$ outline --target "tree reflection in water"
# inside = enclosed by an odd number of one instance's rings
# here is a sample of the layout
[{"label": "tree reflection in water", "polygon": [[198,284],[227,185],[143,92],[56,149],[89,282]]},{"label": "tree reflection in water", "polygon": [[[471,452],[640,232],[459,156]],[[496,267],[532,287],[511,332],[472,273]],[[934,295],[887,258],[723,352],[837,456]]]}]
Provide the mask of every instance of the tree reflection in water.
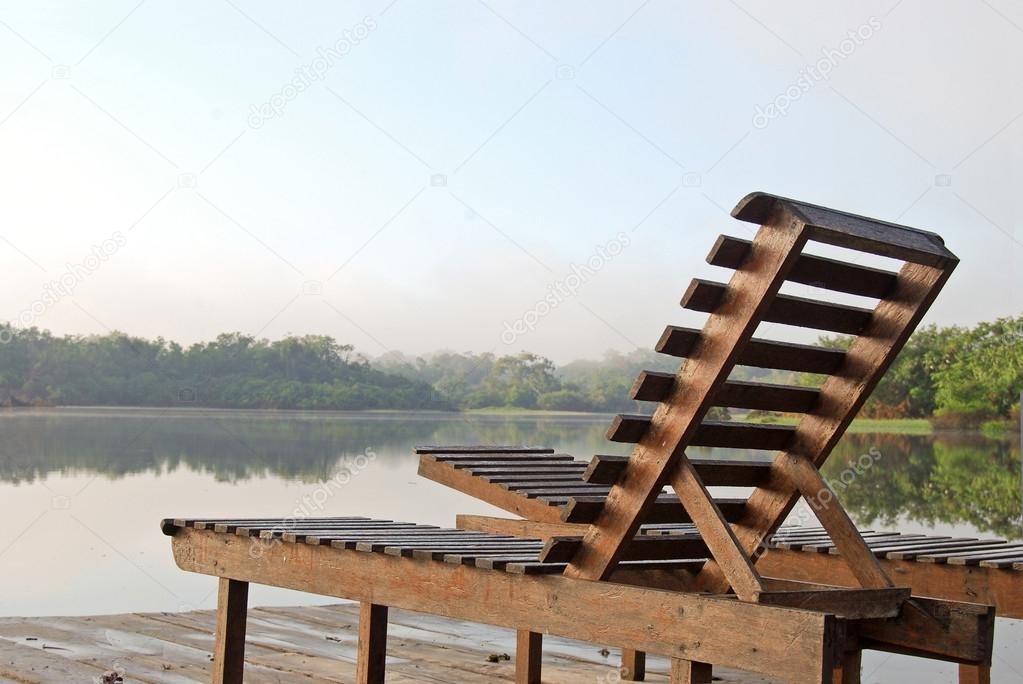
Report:
[{"label": "tree reflection in water", "polygon": [[873,466],[862,470],[848,487],[838,489],[839,497],[860,526],[890,527],[902,520],[925,524],[968,525],[978,530],[1013,539],[1021,539],[1021,505],[1021,463],[1018,437],[1001,439],[990,438],[978,433],[938,433],[931,436],[883,434],[848,434],[836,449],[823,471],[828,481],[837,481],[842,471],[856,464],[859,456],[875,448],[879,454]]},{"label": "tree reflection in water", "polygon": [[[112,479],[135,473],[159,474],[181,468],[209,475],[220,481],[241,481],[262,476],[317,483],[335,475],[343,460],[371,448],[378,454],[377,465],[394,468],[410,459],[415,444],[515,444],[548,445],[587,460],[593,453],[628,453],[627,445],[610,444],[602,438],[609,419],[598,415],[536,417],[431,413],[278,413],[159,410],[120,411],[63,409],[44,411],[6,411],[0,414],[0,481],[14,484],[34,481],[52,474],[100,474]],[[860,526],[890,527],[906,521],[929,525],[963,525],[1011,539],[1022,539],[1019,436],[997,440],[977,433],[941,433],[931,436],[865,433],[846,435],[823,470],[833,483],[848,482],[835,490]],[[691,456],[763,458],[763,453],[692,449]],[[864,454],[873,454],[871,466],[862,468]],[[847,475],[850,469],[858,471],[853,479]]]}]

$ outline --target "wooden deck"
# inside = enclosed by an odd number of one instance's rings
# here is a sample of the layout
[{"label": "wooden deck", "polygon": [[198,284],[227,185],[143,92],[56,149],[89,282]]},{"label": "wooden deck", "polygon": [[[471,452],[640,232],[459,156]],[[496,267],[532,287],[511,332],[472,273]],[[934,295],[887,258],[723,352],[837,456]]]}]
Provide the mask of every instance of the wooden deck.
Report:
[{"label": "wooden deck", "polygon": [[[82,617],[0,618],[0,684],[56,684],[101,682],[104,673],[119,672],[127,683],[176,684],[196,683],[209,684],[214,623],[214,611],[198,611],[186,613],[156,613]],[[247,684],[309,684],[354,682],[359,605],[340,604],[332,606],[259,608],[249,610],[245,680]],[[387,649],[388,684],[514,681],[515,631],[391,609]],[[602,654],[599,646],[550,637],[544,641],[544,681],[566,684],[614,684],[621,681],[618,675],[619,651]],[[714,682],[764,684],[773,681],[761,676],[716,668]],[[650,657],[648,682],[667,682],[668,660]],[[512,660],[488,661],[507,654]]]}]

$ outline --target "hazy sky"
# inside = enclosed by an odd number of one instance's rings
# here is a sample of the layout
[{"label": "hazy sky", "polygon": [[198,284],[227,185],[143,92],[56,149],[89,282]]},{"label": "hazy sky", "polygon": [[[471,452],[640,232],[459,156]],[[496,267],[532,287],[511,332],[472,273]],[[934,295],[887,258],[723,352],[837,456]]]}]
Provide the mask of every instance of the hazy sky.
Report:
[{"label": "hazy sky", "polygon": [[[653,344],[665,324],[693,322],[676,307],[692,275],[723,277],[701,262],[718,233],[751,234],[726,213],[749,190],[766,190],[940,232],[963,262],[927,320],[963,324],[1021,312],[1023,108],[1023,6],[1007,0],[840,2],[695,1],[573,2],[490,0],[289,3],[216,0],[36,3],[0,0],[0,318],[69,333],[127,332],[191,342],[231,330],[275,338],[291,333],[329,333],[373,356],[390,349],[419,353],[441,348],[506,353],[528,348],[561,361]],[[553,291],[558,304],[520,336],[504,332]]]}]

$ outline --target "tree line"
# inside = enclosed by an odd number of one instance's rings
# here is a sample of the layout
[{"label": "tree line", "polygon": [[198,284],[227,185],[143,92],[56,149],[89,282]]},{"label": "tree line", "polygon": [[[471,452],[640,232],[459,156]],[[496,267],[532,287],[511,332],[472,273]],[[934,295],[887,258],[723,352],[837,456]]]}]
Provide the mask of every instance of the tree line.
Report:
[{"label": "tree line", "polygon": [[[210,407],[327,410],[362,409],[474,409],[494,407],[597,412],[635,411],[643,408],[627,398],[629,389],[641,370],[675,371],[680,361],[651,351],[609,352],[603,359],[574,361],[558,367],[548,358],[530,353],[512,354],[441,352],[415,358],[393,351],[371,361],[329,336],[295,336],[273,341],[231,332],[187,347],[161,338],[150,340],[117,332],[99,336],[57,336],[36,328],[23,329],[0,325],[0,402],[9,405],[204,406]],[[861,415],[876,418],[930,418],[938,427],[976,427],[986,422],[1018,419],[1020,389],[1023,385],[1023,315],[968,327],[931,325],[917,330],[867,403]],[[738,368],[733,378],[806,385],[820,385],[822,377],[752,368]],[[821,337],[819,344],[840,348],[848,347],[851,337]]]}]

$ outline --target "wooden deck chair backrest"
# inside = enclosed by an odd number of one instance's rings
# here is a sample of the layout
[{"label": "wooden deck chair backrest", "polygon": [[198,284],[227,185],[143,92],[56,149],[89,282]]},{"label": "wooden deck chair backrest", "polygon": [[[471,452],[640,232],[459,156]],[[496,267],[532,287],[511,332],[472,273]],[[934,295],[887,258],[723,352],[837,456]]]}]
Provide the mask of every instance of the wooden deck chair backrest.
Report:
[{"label": "wooden deck chair backrest", "polygon": [[[635,398],[660,402],[651,417],[618,416],[608,438],[637,443],[565,573],[572,577],[595,580],[607,579],[665,487],[670,486],[697,527],[712,556],[697,576],[698,589],[715,592],[733,591],[741,600],[758,601],[768,591],[754,564],[766,538],[775,532],[801,497],[805,498],[864,588],[880,589],[893,586],[818,470],[938,294],[958,262],[938,235],[762,193],[746,196],[731,213],[736,218],[761,225],[752,242],[724,236],[717,241],[708,259],[711,264],[735,269],[728,285],[695,279],[683,297],[682,306],[711,314],[701,331],[669,327],[658,344],[657,350],[686,358],[676,375],[643,372],[632,392]],[[729,523],[685,453],[686,447],[697,445],[778,449],[767,482],[755,488],[734,525]],[[855,336],[846,351],[758,339],[752,336],[762,322],[778,323]],[[823,374],[828,376],[819,390],[727,380],[736,364]],[[713,405],[803,413],[798,425],[783,428],[704,420]],[[897,273],[803,253],[809,240],[904,261]],[[876,299],[876,307],[868,309],[778,294],[785,281]]]}]

